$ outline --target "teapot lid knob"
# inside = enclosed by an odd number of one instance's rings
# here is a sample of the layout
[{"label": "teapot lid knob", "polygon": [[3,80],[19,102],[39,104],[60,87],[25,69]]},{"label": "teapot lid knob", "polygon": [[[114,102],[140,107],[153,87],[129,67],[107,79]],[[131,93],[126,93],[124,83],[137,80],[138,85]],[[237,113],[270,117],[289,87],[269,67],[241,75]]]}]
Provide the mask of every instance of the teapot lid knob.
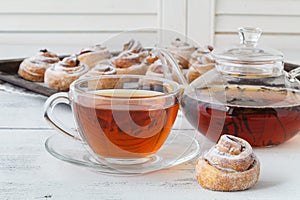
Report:
[{"label": "teapot lid knob", "polygon": [[240,40],[241,44],[245,46],[246,47],[254,47],[256,46],[261,35],[262,31],[260,28],[246,27],[240,27],[242,28],[238,28],[239,32]]}]

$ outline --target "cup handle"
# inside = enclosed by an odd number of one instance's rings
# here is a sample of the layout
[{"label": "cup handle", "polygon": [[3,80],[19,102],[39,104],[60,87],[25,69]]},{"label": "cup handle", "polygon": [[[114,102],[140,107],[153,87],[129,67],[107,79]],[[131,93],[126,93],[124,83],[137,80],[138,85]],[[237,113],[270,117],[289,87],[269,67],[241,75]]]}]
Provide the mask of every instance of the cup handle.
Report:
[{"label": "cup handle", "polygon": [[61,133],[73,139],[78,141],[82,141],[81,139],[75,136],[76,134],[74,131],[69,128],[63,126],[62,124],[58,123],[53,114],[53,111],[56,105],[62,103],[71,106],[71,101],[69,98],[68,93],[64,92],[59,92],[61,93],[57,93],[49,97],[46,101],[44,107],[44,117],[45,119],[50,125]]}]

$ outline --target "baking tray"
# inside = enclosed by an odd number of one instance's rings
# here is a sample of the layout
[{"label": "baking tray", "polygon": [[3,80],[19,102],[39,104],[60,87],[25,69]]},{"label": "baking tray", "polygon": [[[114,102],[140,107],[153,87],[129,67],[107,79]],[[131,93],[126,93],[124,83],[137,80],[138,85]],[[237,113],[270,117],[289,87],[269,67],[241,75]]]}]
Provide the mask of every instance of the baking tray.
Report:
[{"label": "baking tray", "polygon": [[45,85],[47,84],[28,81],[18,76],[17,72],[20,64],[24,59],[25,58],[19,58],[17,59],[0,60],[0,80],[7,82],[12,84],[29,90],[42,95],[47,96],[51,96],[52,94],[57,93],[57,91],[50,88]]},{"label": "baking tray", "polygon": [[[45,85],[47,84],[41,83],[28,81],[18,76],[17,72],[20,64],[23,60],[25,58],[18,58],[16,59],[12,59],[0,60],[0,80],[7,82],[12,84],[29,90],[42,95],[46,96],[50,96],[53,94],[57,93],[59,91],[50,88]],[[300,67],[300,65],[289,63],[285,63],[283,68],[287,71],[289,71],[295,68]],[[60,56],[63,57],[65,56]]]}]

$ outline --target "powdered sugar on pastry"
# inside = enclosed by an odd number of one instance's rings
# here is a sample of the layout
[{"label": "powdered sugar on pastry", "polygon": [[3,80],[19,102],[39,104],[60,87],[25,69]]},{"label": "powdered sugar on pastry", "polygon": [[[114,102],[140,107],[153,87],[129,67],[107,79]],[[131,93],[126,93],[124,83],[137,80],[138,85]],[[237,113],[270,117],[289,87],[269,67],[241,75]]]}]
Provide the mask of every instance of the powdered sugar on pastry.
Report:
[{"label": "powdered sugar on pastry", "polygon": [[42,49],[34,56],[24,59],[22,63],[20,64],[18,72],[19,76],[20,76],[27,80],[41,82],[44,80],[44,75],[46,70],[53,64],[59,62],[59,58],[56,54],[52,53],[45,49]]},{"label": "powdered sugar on pastry", "polygon": [[257,181],[259,176],[260,170],[260,165],[259,161],[253,152],[252,148],[248,142],[240,138],[234,136],[228,135],[223,135],[220,139],[217,145],[213,146],[204,156],[199,158],[197,162],[196,169],[196,173],[197,179],[200,185],[205,188],[213,190],[224,191],[229,191],[244,190],[249,188],[253,186]]},{"label": "powdered sugar on pastry", "polygon": [[204,157],[210,164],[220,169],[230,171],[244,171],[248,169],[252,164],[254,161],[254,155],[252,149],[252,148],[249,143],[244,140],[241,139],[233,136],[223,135],[219,141],[217,145],[210,149],[210,150]]},{"label": "powdered sugar on pastry", "polygon": [[46,70],[45,75],[45,83],[51,88],[64,91],[69,89],[70,84],[84,74],[90,69],[87,65],[80,63],[80,62],[74,54],[73,56],[67,57],[58,63],[57,63]]},{"label": "powdered sugar on pastry", "polygon": [[180,66],[184,69],[190,68],[188,67],[190,66],[189,62],[191,55],[196,49],[194,46],[186,42],[182,41],[178,38],[176,40],[172,42],[170,46],[167,48],[174,57],[178,62]]},{"label": "powdered sugar on pastry", "polygon": [[148,67],[144,61],[145,59],[149,54],[148,50],[144,50],[139,41],[130,40],[129,42],[124,45],[123,49],[124,51],[122,52],[117,56],[111,59],[112,62],[116,68],[117,74],[128,74],[145,75],[147,68]]},{"label": "powdered sugar on pastry", "polygon": [[111,54],[106,47],[98,44],[99,45],[90,46],[83,49],[81,51],[78,56],[78,60],[82,63],[86,64],[87,65],[91,68],[95,67],[95,65],[101,61],[108,59],[111,57]]},{"label": "powdered sugar on pastry", "polygon": [[99,77],[103,75],[109,75],[116,74],[116,70],[111,64],[104,62],[102,63],[98,63],[95,67],[90,70],[85,74],[82,76],[81,77],[81,78],[92,77]]}]

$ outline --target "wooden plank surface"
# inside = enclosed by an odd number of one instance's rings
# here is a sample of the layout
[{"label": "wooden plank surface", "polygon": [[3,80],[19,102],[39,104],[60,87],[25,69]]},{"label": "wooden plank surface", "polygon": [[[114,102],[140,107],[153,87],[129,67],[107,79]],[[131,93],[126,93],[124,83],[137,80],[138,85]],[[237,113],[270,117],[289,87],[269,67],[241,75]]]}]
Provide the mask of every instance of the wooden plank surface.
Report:
[{"label": "wooden plank surface", "polygon": [[0,130],[0,199],[73,199],[173,199],[197,199],[200,197],[206,199],[227,199],[238,200],[243,199],[247,200],[254,199],[282,199],[287,198],[292,199],[300,199],[300,194],[298,188],[300,179],[298,171],[300,151],[300,135],[286,143],[277,147],[255,150],[261,161],[261,176],[258,183],[252,189],[240,192],[225,193],[206,190],[200,187],[196,181],[194,169],[195,161],[190,162],[173,168],[139,176],[128,177],[110,176],[97,173],[85,168],[66,163],[52,157],[44,150],[44,141],[51,135],[57,132],[49,130]]},{"label": "wooden plank surface", "polygon": [[[300,15],[299,9],[300,5],[300,1],[296,0],[283,0],[285,1],[279,0],[250,0],[252,1],[246,0],[216,0],[216,13],[217,15],[221,14],[225,14],[244,15],[242,14],[250,15],[248,14],[257,15],[266,15],[287,16]],[[282,24],[278,24],[278,28],[282,26]]]},{"label": "wooden plank surface", "polygon": [[78,14],[68,15],[59,14],[53,15],[46,15],[42,14],[36,15],[24,14],[10,15],[2,14],[0,18],[0,32],[11,32],[34,31],[47,31],[51,32],[62,31],[60,32],[67,31],[121,31],[135,29],[141,27],[155,27],[157,24],[157,19],[155,15],[124,15],[126,14],[113,15],[107,14],[103,15],[99,14],[87,15],[76,15]]},{"label": "wooden plank surface", "polygon": [[[281,50],[287,50],[292,51],[299,52],[299,45],[294,45],[296,44],[300,44],[300,35],[273,35],[263,34],[260,39],[259,41],[259,45],[265,46]],[[220,48],[223,47],[229,47],[235,45],[239,45],[239,37],[237,33],[231,34],[218,34],[218,32],[215,36],[215,46]]]},{"label": "wooden plank surface", "polygon": [[159,18],[160,22],[160,27],[162,27],[169,30],[173,30],[178,32],[182,34],[186,34],[186,28],[185,23],[186,25],[186,17],[187,13],[186,12],[187,0],[176,0],[178,1],[170,0],[160,0],[160,16]]},{"label": "wooden plank surface", "polygon": [[211,45],[213,44],[214,26],[215,15],[214,12],[214,1],[210,0],[201,0],[203,1],[195,0],[190,0],[186,3],[188,3],[187,8],[188,12],[187,13],[187,34],[189,38],[193,40],[198,42],[199,46]]},{"label": "wooden plank surface", "polygon": [[[194,185],[197,189],[197,183],[194,177],[194,166],[193,162],[169,169],[156,172],[156,177],[151,174],[142,176],[128,177],[109,176],[96,173],[88,169],[69,164],[58,160],[50,156],[44,149],[44,142],[50,135],[59,134],[54,131],[40,130],[0,130],[0,187],[1,191],[0,195],[0,199],[32,199],[45,198],[45,196],[51,196],[55,199],[103,199],[111,198],[116,199],[124,198],[149,197],[157,195],[156,190],[164,191],[164,190],[180,188],[190,190],[190,185]],[[134,192],[138,186],[138,192]],[[25,141],[31,141],[24,144]]]},{"label": "wooden plank surface", "polygon": [[215,21],[216,21],[215,30],[217,33],[221,32],[229,32],[236,31],[240,27],[246,26],[251,27],[260,27],[263,31],[263,33],[268,34],[296,34],[300,37],[300,16],[275,16],[253,15],[242,15],[238,17],[235,15],[217,15]]},{"label": "wooden plank surface", "polygon": [[1,2],[0,13],[13,13],[11,14],[20,13],[130,13],[138,13],[142,14],[149,13],[156,13],[158,4],[156,0],[108,0],[110,1],[102,0],[78,0],[74,1],[64,0],[65,1],[59,0],[44,1],[36,0],[26,0],[24,1],[14,0],[7,1]]},{"label": "wooden plank surface", "polygon": [[250,1],[244,0],[215,0],[215,31],[214,44],[217,46],[227,46],[231,40],[231,36],[236,32],[238,27],[258,27],[262,29],[264,37],[261,37],[260,44],[265,44],[274,48],[293,50],[299,50],[300,48],[298,44],[300,41],[300,14],[299,10],[300,6],[300,2],[296,0],[289,0],[285,1],[277,0],[254,0]]},{"label": "wooden plank surface", "polygon": [[31,0],[21,1],[14,0],[10,1],[2,2],[0,9],[0,44],[23,44],[27,45],[38,44],[42,46],[53,45],[74,45],[78,44],[85,45],[91,45],[102,42],[119,33],[124,31],[148,27],[159,27],[158,13],[159,9],[159,0],[131,0],[127,1],[119,0],[113,0],[109,1],[103,0],[90,0],[66,1],[54,0],[50,2],[44,2],[36,0]]},{"label": "wooden plank surface", "polygon": [[0,128],[9,129],[18,128],[16,129],[24,128],[28,129],[29,127],[34,129],[39,128],[49,128],[48,124],[43,120],[43,106],[46,99],[45,97],[40,97],[36,98],[36,96],[30,95],[22,95],[0,91],[1,103],[0,126]]},{"label": "wooden plank surface", "polygon": [[[25,32],[10,32],[0,33],[0,40],[1,44],[9,46],[26,46],[30,46],[34,45],[36,48],[30,51],[37,51],[41,48],[49,48],[54,50],[57,49],[57,46],[61,46],[61,49],[70,49],[70,46],[74,46],[78,49],[73,48],[77,51],[68,51],[71,52],[78,53],[80,49],[85,47],[89,45],[99,44],[108,41],[112,41],[112,38],[117,37],[122,32],[118,31],[109,31],[79,32],[81,31],[75,32],[70,31],[62,32],[36,32],[29,31]],[[141,32],[137,31],[137,32],[131,34],[131,38],[136,38],[141,39],[144,45],[148,45],[152,44],[156,37],[157,33],[152,31],[145,31]],[[6,52],[1,55],[7,55],[7,49],[0,49],[0,51]],[[27,53],[28,56],[32,55],[29,50]],[[146,38],[152,38],[152,40],[147,41]],[[18,52],[13,55],[17,56]],[[24,52],[23,50],[19,52]]]}]

